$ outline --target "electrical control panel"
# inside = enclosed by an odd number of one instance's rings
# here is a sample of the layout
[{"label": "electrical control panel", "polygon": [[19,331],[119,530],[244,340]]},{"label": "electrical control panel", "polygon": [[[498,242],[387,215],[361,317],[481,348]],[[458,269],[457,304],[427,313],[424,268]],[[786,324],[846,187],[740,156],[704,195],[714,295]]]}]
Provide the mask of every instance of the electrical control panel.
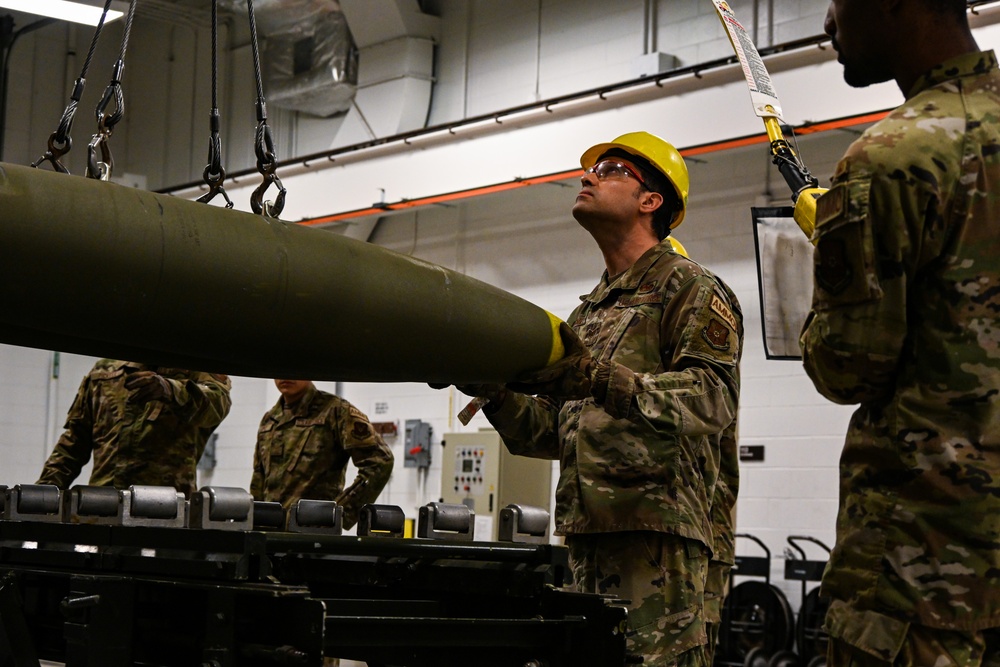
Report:
[{"label": "electrical control panel", "polygon": [[404,458],[404,467],[413,467],[426,470],[431,465],[431,443],[432,429],[431,425],[421,420],[406,420],[405,425]]},{"label": "electrical control panel", "polygon": [[511,503],[538,507],[551,511],[551,485],[553,466],[552,461],[512,455],[506,448],[496,431],[488,430],[479,432],[446,434],[443,438],[441,497],[443,502],[467,504],[476,512],[476,540],[496,540],[499,511]]}]

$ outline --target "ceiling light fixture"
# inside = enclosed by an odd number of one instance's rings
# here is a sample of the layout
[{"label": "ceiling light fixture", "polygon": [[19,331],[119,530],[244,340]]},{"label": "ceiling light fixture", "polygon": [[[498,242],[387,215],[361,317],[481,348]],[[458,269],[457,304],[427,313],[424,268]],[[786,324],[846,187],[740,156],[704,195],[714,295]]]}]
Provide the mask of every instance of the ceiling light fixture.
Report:
[{"label": "ceiling light fixture", "polygon": [[[0,0],[0,7],[27,13],[96,26],[100,20],[103,10],[103,2],[100,7],[80,2],[75,2],[67,0]],[[123,16],[123,12],[118,10],[110,9],[104,23],[110,22]]]}]

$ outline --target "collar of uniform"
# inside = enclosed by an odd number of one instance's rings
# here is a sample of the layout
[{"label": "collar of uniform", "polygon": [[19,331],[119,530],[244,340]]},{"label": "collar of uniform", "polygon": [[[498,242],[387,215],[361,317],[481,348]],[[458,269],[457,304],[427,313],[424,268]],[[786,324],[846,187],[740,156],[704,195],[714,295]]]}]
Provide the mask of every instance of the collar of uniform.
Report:
[{"label": "collar of uniform", "polygon": [[148,365],[140,362],[124,361],[114,361],[113,367],[117,370],[122,370],[126,372],[147,371],[151,371],[169,379],[183,379],[192,375],[192,372],[184,369]]},{"label": "collar of uniform", "polygon": [[[315,386],[310,386],[306,391],[300,400],[291,411],[293,416],[297,418],[308,416],[310,411],[311,405],[317,393]],[[279,404],[283,409],[283,399],[279,399]]]},{"label": "collar of uniform", "polygon": [[112,363],[114,368],[133,372],[147,370],[155,370],[155,369],[139,362],[126,361],[120,360],[116,360]]},{"label": "collar of uniform", "polygon": [[964,54],[948,60],[932,68],[927,72],[920,76],[907,96],[910,99],[924,90],[950,80],[973,75],[983,74],[998,67],[996,56],[993,50],[982,51]]},{"label": "collar of uniform", "polygon": [[635,290],[640,286],[646,274],[655,262],[663,255],[670,252],[671,245],[668,239],[664,239],[649,249],[630,267],[612,281],[605,270],[600,281],[591,293],[580,297],[582,301],[588,301],[594,303],[598,303],[604,300],[612,290]]}]

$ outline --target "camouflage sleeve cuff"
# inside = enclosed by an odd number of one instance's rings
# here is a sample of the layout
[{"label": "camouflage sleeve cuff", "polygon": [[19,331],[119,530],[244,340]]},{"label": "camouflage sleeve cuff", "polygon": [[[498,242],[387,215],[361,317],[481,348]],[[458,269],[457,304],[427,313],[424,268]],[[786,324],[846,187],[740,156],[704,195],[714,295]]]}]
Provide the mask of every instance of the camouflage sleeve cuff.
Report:
[{"label": "camouflage sleeve cuff", "polygon": [[184,389],[184,382],[160,376],[164,384],[164,395],[162,400],[166,402],[171,402],[181,406],[187,403],[187,393]]},{"label": "camouflage sleeve cuff", "polygon": [[214,387],[206,383],[201,383],[192,378],[184,379],[169,379],[165,378],[170,388],[172,396],[171,400],[178,405],[183,406],[196,401],[196,399],[204,397],[207,400]]},{"label": "camouflage sleeve cuff", "polygon": [[591,392],[597,404],[601,405],[613,418],[620,419],[628,417],[636,387],[635,373],[630,369],[620,364],[612,362],[598,362],[593,377]]},{"label": "camouflage sleeve cuff", "polygon": [[490,400],[483,406],[483,411],[484,415],[492,415],[497,413],[505,403],[507,395],[507,389],[501,386],[500,388],[486,397]]},{"label": "camouflage sleeve cuff", "polygon": [[594,398],[596,403],[601,405],[605,402],[608,392],[608,385],[610,381],[611,373],[611,365],[607,362],[597,362],[592,376],[591,387],[591,394]]},{"label": "camouflage sleeve cuff", "polygon": [[230,410],[231,402],[226,386],[208,382],[200,382],[192,378],[187,380],[167,379],[172,396],[168,400],[174,404],[179,409],[178,414],[182,414],[198,426],[208,426],[215,427],[223,420]]},{"label": "camouflage sleeve cuff", "polygon": [[495,426],[502,425],[516,421],[520,406],[519,395],[508,391],[504,389],[501,395],[494,400],[493,397],[482,409],[483,414],[488,417],[490,422]]}]

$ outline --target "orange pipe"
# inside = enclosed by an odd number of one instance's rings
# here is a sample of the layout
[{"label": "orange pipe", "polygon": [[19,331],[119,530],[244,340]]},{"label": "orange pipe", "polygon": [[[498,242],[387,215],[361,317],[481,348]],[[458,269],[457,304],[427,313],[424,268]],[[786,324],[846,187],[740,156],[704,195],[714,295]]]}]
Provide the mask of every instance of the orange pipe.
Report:
[{"label": "orange pipe", "polygon": [[[580,177],[584,173],[581,169],[567,171],[516,180],[485,186],[385,204],[377,207],[370,207],[302,220],[298,224],[308,226],[321,225],[374,215],[386,212],[414,208],[491,194],[528,186]],[[889,114],[888,110],[805,125],[795,129],[796,134],[803,135],[812,134],[879,121]],[[687,157],[711,153],[758,144],[767,144],[770,140],[766,132],[744,137],[695,146],[680,150],[681,155]]]}]

